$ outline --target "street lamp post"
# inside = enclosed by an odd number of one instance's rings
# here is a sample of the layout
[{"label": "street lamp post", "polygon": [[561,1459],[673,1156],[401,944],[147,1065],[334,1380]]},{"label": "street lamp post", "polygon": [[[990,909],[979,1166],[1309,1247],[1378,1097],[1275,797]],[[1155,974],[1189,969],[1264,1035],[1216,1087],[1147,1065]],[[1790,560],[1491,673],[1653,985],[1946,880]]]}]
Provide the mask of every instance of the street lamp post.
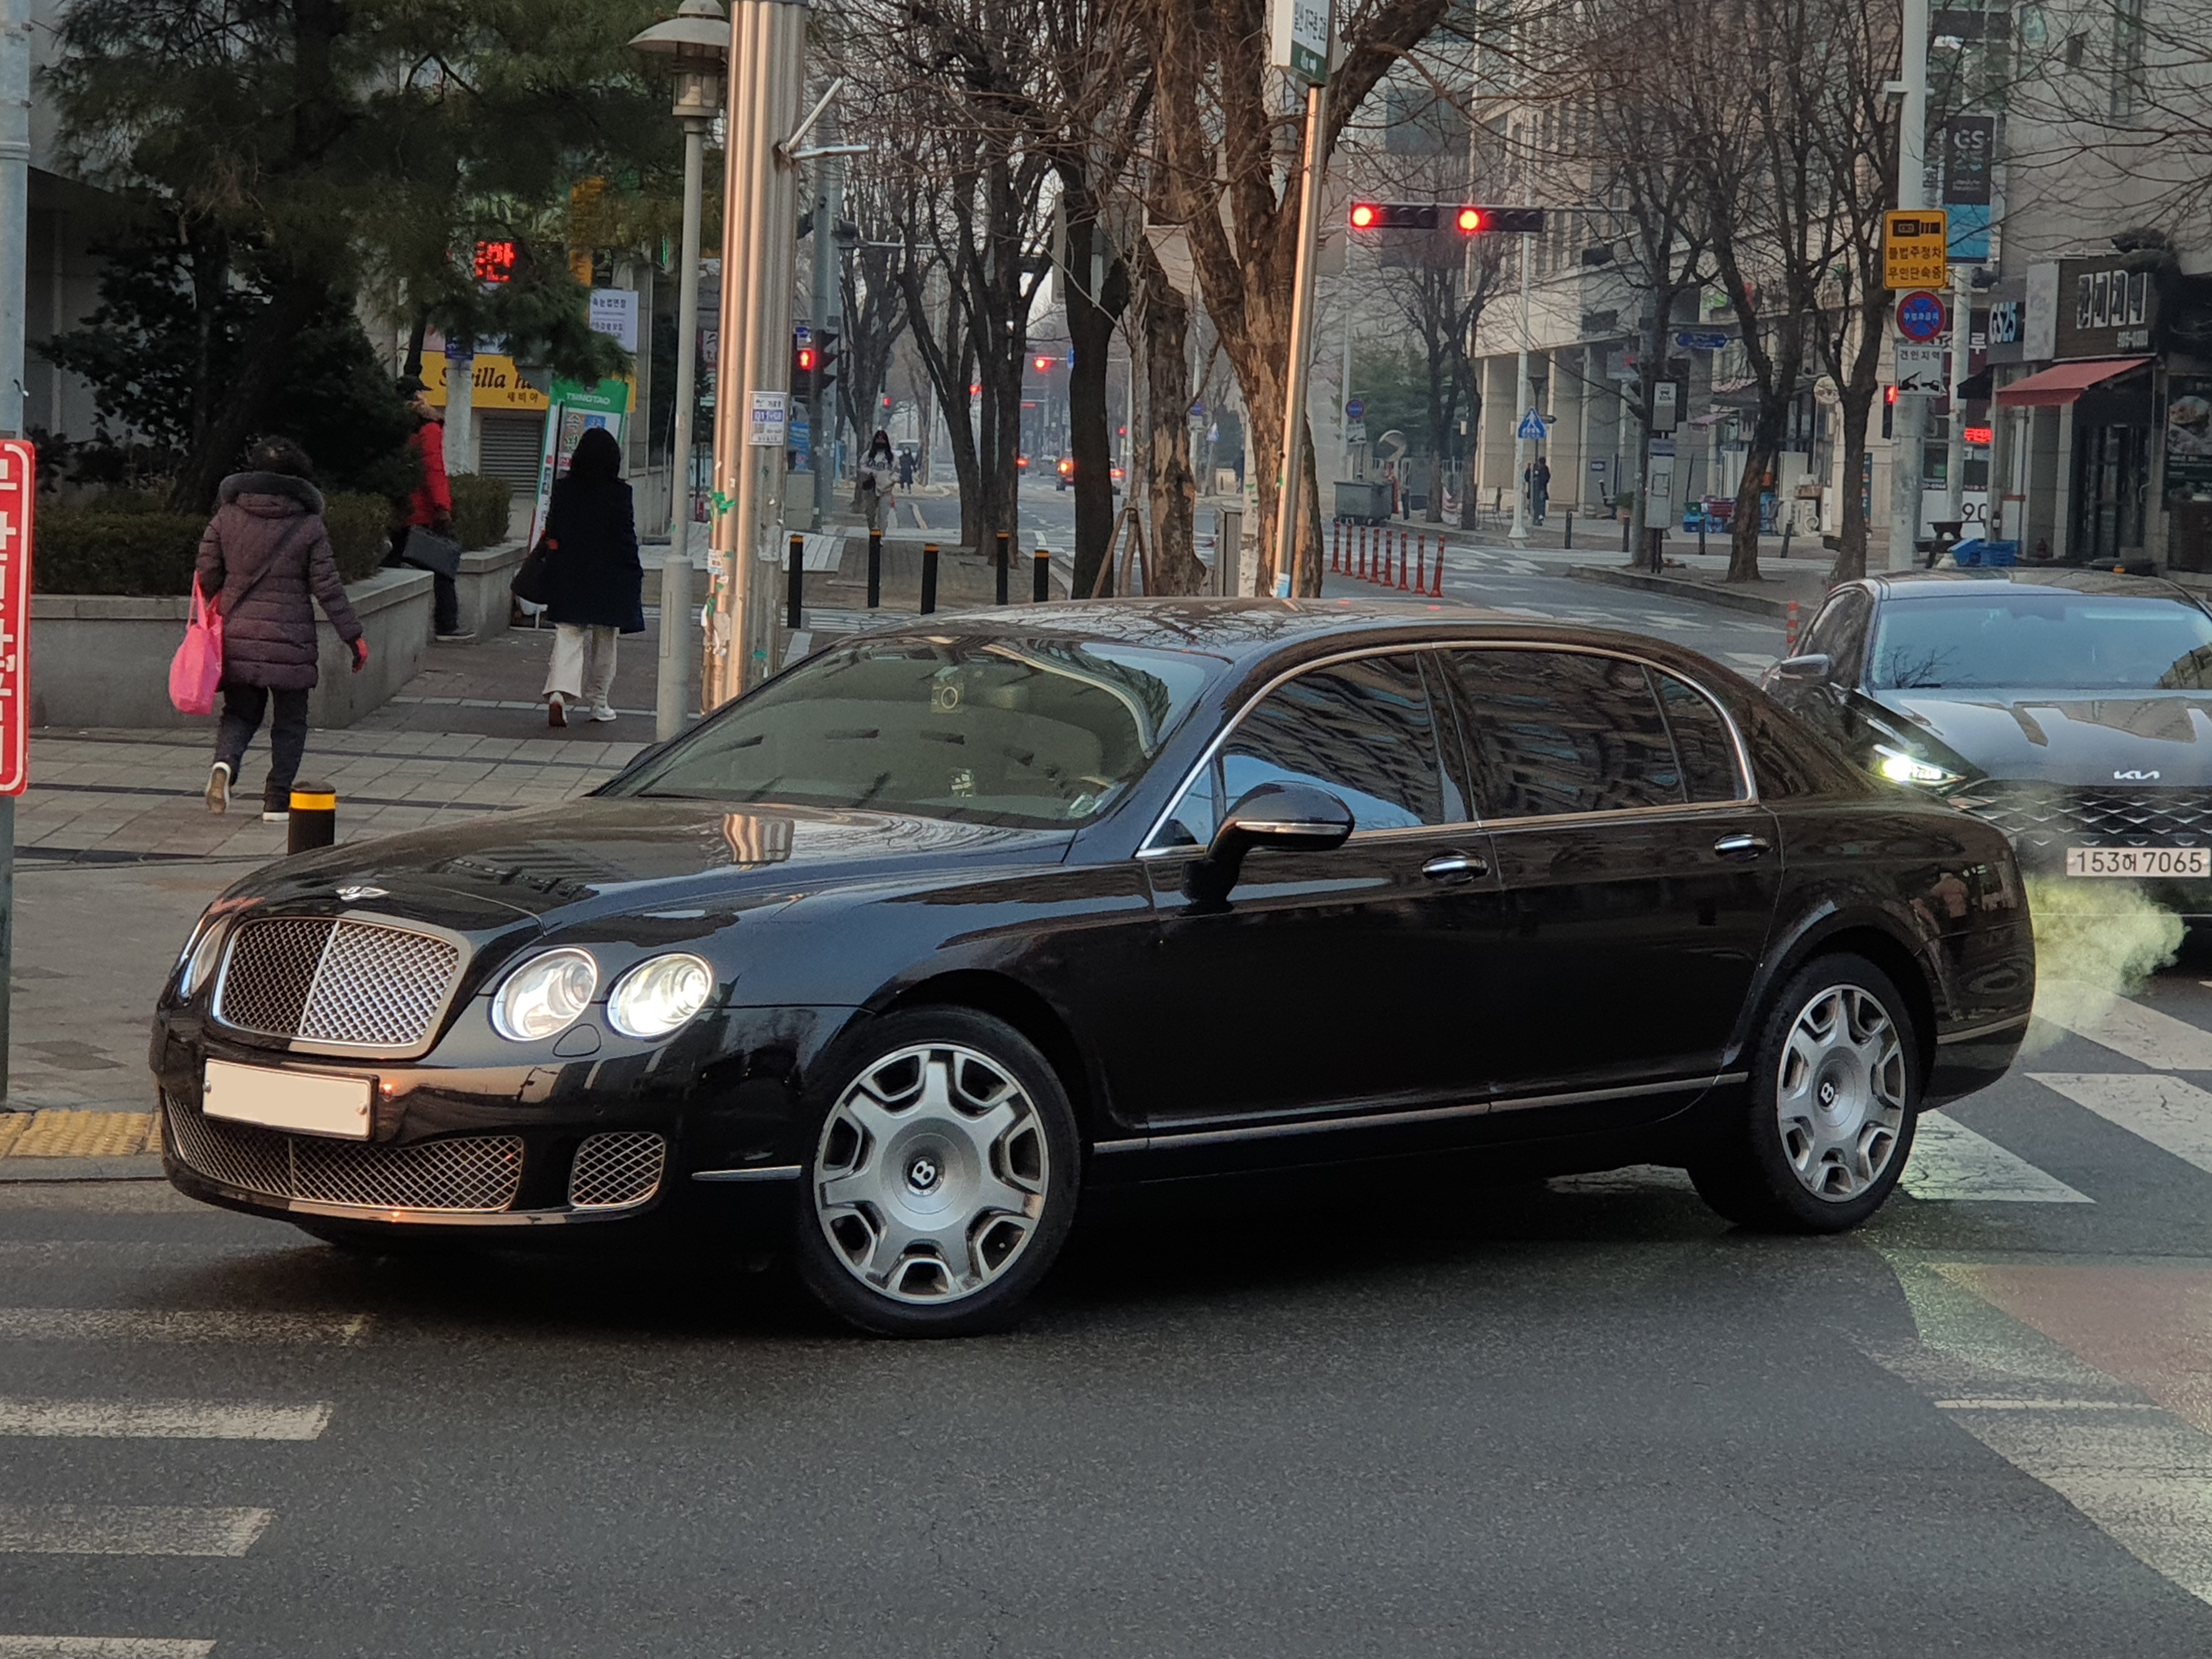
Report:
[{"label": "street lamp post", "polygon": [[673,112],[684,136],[684,167],[673,439],[674,485],[669,550],[662,568],[655,736],[664,741],[679,733],[689,709],[689,666],[691,656],[689,538],[693,511],[691,488],[704,139],[720,106],[730,31],[717,0],[684,0],[676,17],[644,30],[629,41],[634,49],[673,70]]}]

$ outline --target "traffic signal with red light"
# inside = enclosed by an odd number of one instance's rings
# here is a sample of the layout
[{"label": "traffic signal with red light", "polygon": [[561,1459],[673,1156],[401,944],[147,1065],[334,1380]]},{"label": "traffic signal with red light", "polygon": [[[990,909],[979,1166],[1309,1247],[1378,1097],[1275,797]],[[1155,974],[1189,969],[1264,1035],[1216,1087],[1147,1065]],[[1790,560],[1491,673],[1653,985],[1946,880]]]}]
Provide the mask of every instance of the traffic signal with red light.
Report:
[{"label": "traffic signal with red light", "polygon": [[794,398],[804,400],[812,396],[819,360],[818,349],[811,343],[795,343],[793,349],[789,390]]},{"label": "traffic signal with red light", "polygon": [[1545,210],[1535,208],[1514,208],[1476,204],[1390,204],[1357,202],[1349,208],[1349,224],[1354,231],[1396,230],[1432,231],[1449,227],[1465,235],[1495,234],[1541,234],[1545,228]]}]

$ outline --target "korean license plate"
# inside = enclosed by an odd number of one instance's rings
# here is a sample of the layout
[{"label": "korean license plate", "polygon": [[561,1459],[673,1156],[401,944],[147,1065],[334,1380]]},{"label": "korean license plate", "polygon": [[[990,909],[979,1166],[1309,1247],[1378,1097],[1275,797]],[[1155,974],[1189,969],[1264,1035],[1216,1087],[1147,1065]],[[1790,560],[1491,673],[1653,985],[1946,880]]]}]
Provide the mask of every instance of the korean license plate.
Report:
[{"label": "korean license plate", "polygon": [[2070,877],[2144,878],[2200,878],[2212,875],[2212,848],[2067,848],[2066,873]]},{"label": "korean license plate", "polygon": [[371,1109],[374,1085],[373,1079],[282,1071],[208,1060],[204,1073],[202,1109],[208,1116],[314,1135],[367,1140],[371,1133]]}]

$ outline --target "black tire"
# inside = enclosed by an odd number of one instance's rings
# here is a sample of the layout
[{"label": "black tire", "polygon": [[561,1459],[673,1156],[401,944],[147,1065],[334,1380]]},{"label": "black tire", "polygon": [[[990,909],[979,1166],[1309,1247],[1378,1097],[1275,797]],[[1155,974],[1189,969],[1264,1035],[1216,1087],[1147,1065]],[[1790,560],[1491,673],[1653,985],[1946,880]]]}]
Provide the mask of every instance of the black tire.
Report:
[{"label": "black tire", "polygon": [[[1007,1326],[1055,1260],[1073,1223],[1082,1170],[1076,1121],[1060,1079],[1038,1050],[1010,1024],[969,1008],[930,1005],[872,1021],[842,1045],[842,1058],[826,1068],[811,1106],[805,1179],[793,1218],[794,1264],[802,1283],[827,1309],[871,1333],[899,1337],[960,1337]],[[1012,1121],[985,1146],[964,1137],[986,1135],[1002,1106]],[[854,1115],[857,1109],[879,1125],[869,1129]],[[1019,1200],[1019,1213],[998,1201]]]},{"label": "black tire", "polygon": [[[1922,1085],[1920,1052],[1910,1006],[1885,971],[1862,957],[1839,953],[1818,957],[1795,973],[1769,1003],[1752,1050],[1751,1075],[1741,1102],[1721,1116],[1689,1163],[1688,1172],[1701,1197],[1724,1218],[1748,1228],[1797,1233],[1833,1233],[1856,1228],[1873,1215],[1893,1192],[1911,1154]],[[1854,1079],[1847,1059],[1877,1045],[1866,1010],[1870,1002],[1887,1024],[1896,1053],[1880,1061],[1856,1120],[1848,1100],[1832,1121],[1827,1118],[1822,1088],[1847,1097]],[[1790,1044],[1802,1019],[1815,1021],[1824,1003],[1852,1022],[1832,1060],[1840,1074],[1829,1079],[1805,1055],[1820,1051],[1809,1037],[1793,1056]],[[1788,1089],[1794,1106],[1807,1111],[1785,1129],[1783,1098],[1790,1081],[1802,1078],[1804,1085]],[[1847,1133],[1858,1158],[1818,1139],[1832,1128]]]}]

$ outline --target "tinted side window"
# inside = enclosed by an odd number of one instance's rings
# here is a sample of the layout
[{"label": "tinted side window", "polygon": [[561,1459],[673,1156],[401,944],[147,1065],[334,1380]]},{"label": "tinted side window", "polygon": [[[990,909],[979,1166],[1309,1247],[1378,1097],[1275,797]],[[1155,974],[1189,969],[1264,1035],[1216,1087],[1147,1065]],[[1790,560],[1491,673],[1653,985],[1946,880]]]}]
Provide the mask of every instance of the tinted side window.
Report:
[{"label": "tinted side window", "polygon": [[1690,801],[1717,802],[1739,799],[1744,793],[1738,776],[1735,753],[1726,726],[1716,707],[1702,694],[1686,683],[1668,674],[1653,674]]},{"label": "tinted side window", "polygon": [[1762,696],[1755,696],[1735,702],[1734,714],[1744,735],[1760,797],[1767,801],[1811,795],[1866,796],[1876,787],[1870,775],[1857,771],[1806,726]]},{"label": "tinted side window", "polygon": [[1850,684],[1857,683],[1872,604],[1863,592],[1848,591],[1835,597],[1815,618],[1798,647],[1802,654],[1826,654],[1831,658],[1830,680],[1838,684]]},{"label": "tinted side window", "polygon": [[1641,665],[1603,655],[1534,651],[1479,650],[1449,653],[1477,763],[1483,816],[1499,819],[1680,804],[1685,799],[1680,773],[1660,708]]},{"label": "tinted side window", "polygon": [[1221,799],[1230,804],[1263,782],[1305,783],[1328,789],[1346,801],[1359,830],[1414,827],[1445,822],[1435,724],[1414,653],[1367,658],[1304,673],[1273,690],[1243,719],[1220,751]]}]

